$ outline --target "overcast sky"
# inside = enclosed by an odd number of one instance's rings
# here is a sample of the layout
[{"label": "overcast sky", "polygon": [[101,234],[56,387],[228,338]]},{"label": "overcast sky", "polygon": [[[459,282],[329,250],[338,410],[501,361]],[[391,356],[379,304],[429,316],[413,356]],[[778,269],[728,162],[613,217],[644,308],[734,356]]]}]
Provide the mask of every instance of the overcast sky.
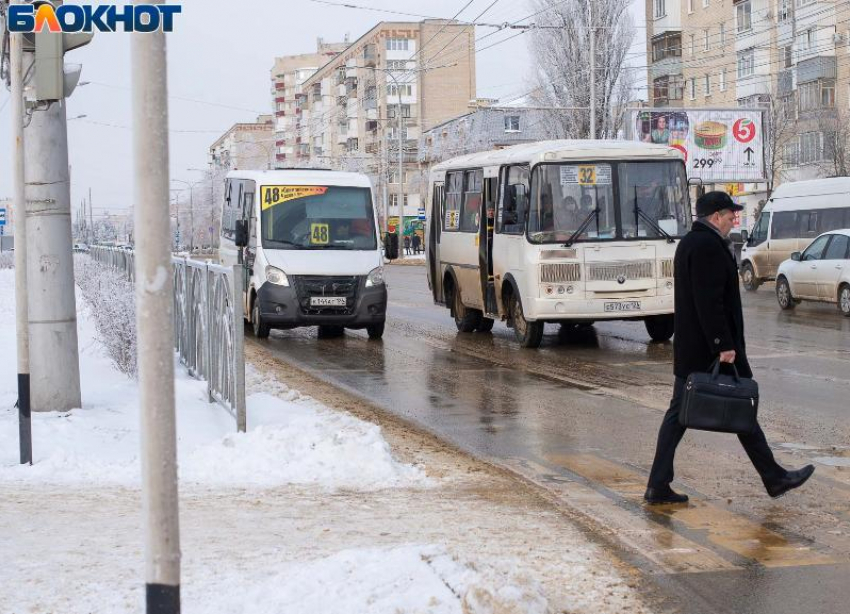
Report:
[{"label": "overcast sky", "polygon": [[[234,123],[254,120],[259,113],[271,113],[270,72],[274,57],[315,51],[317,36],[329,41],[355,40],[381,20],[417,19],[385,12],[341,8],[311,0],[186,0],[168,42],[172,177],[189,181],[200,179],[202,174],[186,169],[207,168],[208,146]],[[130,36],[124,33],[97,34],[91,45],[69,53],[65,61],[83,64],[82,80],[92,84],[79,88],[68,102],[68,117],[88,116],[68,122],[70,161],[72,168],[72,209],[76,208],[91,187],[96,214],[104,208],[120,210],[132,202]],[[507,100],[526,91],[529,64],[526,36],[520,36],[477,54],[477,96]],[[350,0],[350,4],[447,18],[455,16],[468,0]],[[9,97],[4,88],[0,95],[0,197],[12,196]],[[533,12],[525,0],[500,0],[479,20],[496,23],[517,21]],[[476,0],[457,18],[471,21],[491,4],[493,0]],[[509,30],[489,37],[480,48],[515,35]],[[634,0],[635,24],[643,24],[643,1]],[[636,50],[640,53],[644,29],[637,29]],[[493,30],[479,27],[478,38]]]}]

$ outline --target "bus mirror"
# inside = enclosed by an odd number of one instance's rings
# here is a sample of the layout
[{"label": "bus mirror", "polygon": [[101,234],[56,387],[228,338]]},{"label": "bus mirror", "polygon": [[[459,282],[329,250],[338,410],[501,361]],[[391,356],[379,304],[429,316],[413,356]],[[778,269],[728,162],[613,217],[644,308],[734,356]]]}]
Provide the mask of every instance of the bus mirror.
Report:
[{"label": "bus mirror", "polygon": [[248,244],[248,225],[246,220],[235,220],[235,236],[234,241],[236,246],[240,248],[246,247]]}]

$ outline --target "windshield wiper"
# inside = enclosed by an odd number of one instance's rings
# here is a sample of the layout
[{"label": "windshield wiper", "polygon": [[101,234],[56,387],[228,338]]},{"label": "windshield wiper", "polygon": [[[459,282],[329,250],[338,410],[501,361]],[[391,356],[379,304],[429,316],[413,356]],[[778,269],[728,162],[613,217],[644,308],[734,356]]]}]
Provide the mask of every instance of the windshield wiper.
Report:
[{"label": "windshield wiper", "polygon": [[598,207],[593,210],[574,233],[570,237],[562,247],[572,247],[578,237],[582,235],[593,220],[594,218],[598,218],[600,211]]},{"label": "windshield wiper", "polygon": [[675,243],[675,239],[658,225],[656,221],[651,218],[639,207],[638,192],[637,194],[638,186],[635,186],[634,191],[635,203],[634,212],[635,214],[636,234],[639,228],[638,219],[641,218],[657,233],[664,236],[669,244]]}]

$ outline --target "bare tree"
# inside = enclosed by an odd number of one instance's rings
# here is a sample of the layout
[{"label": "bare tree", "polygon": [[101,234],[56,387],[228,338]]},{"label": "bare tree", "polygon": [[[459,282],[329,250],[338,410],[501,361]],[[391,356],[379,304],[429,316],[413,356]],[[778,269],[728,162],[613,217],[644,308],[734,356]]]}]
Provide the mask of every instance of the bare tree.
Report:
[{"label": "bare tree", "polygon": [[555,115],[552,128],[554,137],[587,138],[590,133],[590,38],[594,36],[596,51],[596,69],[595,73],[597,120],[596,133],[604,138],[616,138],[622,126],[626,107],[634,84],[634,74],[626,64],[627,55],[635,35],[635,29],[629,14],[630,0],[530,0],[534,13],[540,12],[536,19],[537,28],[532,31],[530,49],[535,68],[533,83],[535,90],[531,97],[541,106],[578,107],[577,111]]},{"label": "bare tree", "polygon": [[836,108],[819,112],[816,119],[818,131],[823,134],[823,161],[821,165],[825,174],[832,177],[843,177],[848,176],[850,168],[850,151],[848,147],[850,143],[850,113],[843,109]]},{"label": "bare tree", "polygon": [[767,181],[767,197],[769,198],[777,183],[782,181],[785,170],[794,164],[794,160],[788,159],[786,155],[786,146],[792,144],[797,137],[798,129],[796,115],[796,104],[793,96],[784,99],[772,93],[764,104],[763,123],[765,170],[765,177]]}]

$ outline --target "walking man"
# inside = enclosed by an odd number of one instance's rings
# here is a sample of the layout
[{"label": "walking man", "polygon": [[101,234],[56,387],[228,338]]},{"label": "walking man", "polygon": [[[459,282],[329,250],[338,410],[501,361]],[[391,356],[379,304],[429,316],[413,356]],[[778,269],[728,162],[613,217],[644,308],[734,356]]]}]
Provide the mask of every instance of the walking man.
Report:
[{"label": "walking man", "polygon": [[[734,364],[742,377],[753,377],[746,355],[743,315],[737,267],[731,241],[728,236],[734,225],[737,211],[743,210],[723,191],[708,192],[699,198],[696,205],[698,219],[677,248],[674,264],[675,289],[674,388],[672,400],[661,426],[645,499],[649,504],[680,503],[688,502],[688,496],[673,491],[670,486],[674,476],[674,457],[676,449],[685,432],[678,419],[686,378],[693,372],[707,372],[718,355],[721,363]],[[776,462],[761,427],[757,427],[754,433],[738,435],[739,439],[771,497],[778,497],[806,482],[815,470],[811,464],[797,471],[787,471]]]}]

